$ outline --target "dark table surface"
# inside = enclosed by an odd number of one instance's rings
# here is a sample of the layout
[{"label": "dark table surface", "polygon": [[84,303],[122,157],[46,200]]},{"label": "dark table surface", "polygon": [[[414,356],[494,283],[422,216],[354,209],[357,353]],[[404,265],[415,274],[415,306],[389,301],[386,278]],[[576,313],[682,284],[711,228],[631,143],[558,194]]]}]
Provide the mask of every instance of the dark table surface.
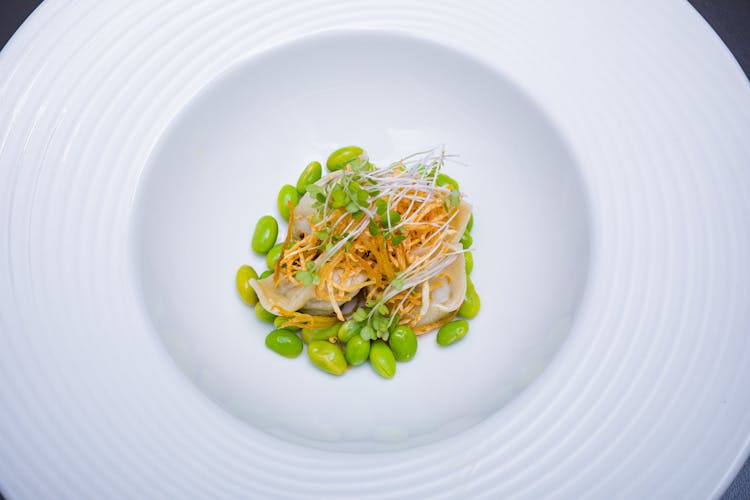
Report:
[{"label": "dark table surface", "polygon": [[[746,75],[750,75],[750,0],[689,0],[718,34],[733,54],[744,71]],[[0,46],[2,48],[15,31],[39,4],[42,0],[0,0]],[[721,500],[750,500],[750,459],[748,459],[735,479],[724,494]]]}]

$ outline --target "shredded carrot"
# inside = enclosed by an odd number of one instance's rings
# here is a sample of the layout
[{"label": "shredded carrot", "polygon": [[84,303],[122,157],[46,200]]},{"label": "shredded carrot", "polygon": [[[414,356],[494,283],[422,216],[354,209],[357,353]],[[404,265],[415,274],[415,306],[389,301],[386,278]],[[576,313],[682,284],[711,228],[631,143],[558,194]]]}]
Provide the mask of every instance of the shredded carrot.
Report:
[{"label": "shredded carrot", "polygon": [[287,311],[277,307],[282,316],[285,317],[284,326],[295,326],[301,328],[322,328],[332,326],[340,320],[334,316],[320,316],[312,315],[295,311]]},{"label": "shredded carrot", "polygon": [[275,285],[278,285],[281,275],[280,271],[281,267],[282,260],[284,259],[285,251],[291,242],[293,231],[294,211],[294,204],[292,200],[288,200],[287,204],[289,209],[289,219],[290,223],[288,226],[287,234],[284,242],[282,246],[280,257],[277,262],[274,269],[274,281]]},{"label": "shredded carrot", "polygon": [[413,328],[416,335],[420,335],[432,330],[440,327],[446,324],[454,319],[458,313],[458,311],[453,311],[452,313],[440,320]]},{"label": "shredded carrot", "polygon": [[[329,302],[335,315],[327,316],[315,316],[297,312],[283,311],[288,326],[321,327],[345,319],[339,305],[350,300],[364,287],[367,301],[383,297],[387,290],[391,290],[384,303],[393,314],[399,314],[399,324],[418,325],[423,304],[423,293],[414,293],[413,287],[395,293],[392,283],[407,271],[416,272],[426,270],[432,261],[455,251],[447,242],[457,233],[450,223],[458,212],[458,206],[450,206],[443,197],[437,196],[423,188],[406,187],[401,192],[380,197],[388,204],[389,210],[398,213],[403,222],[393,234],[398,234],[399,241],[395,244],[392,236],[389,240],[385,234],[392,226],[380,227],[372,234],[366,229],[347,241],[342,249],[327,255],[328,248],[347,237],[345,233],[358,226],[359,220],[345,209],[328,207],[322,221],[309,215],[306,219],[312,229],[308,234],[294,234],[295,213],[293,204],[289,201],[290,221],[280,258],[274,269],[276,284],[284,277],[291,282],[299,283],[296,276],[299,272],[308,270],[309,263],[315,263],[316,280],[315,293],[317,298]],[[414,328],[419,333],[423,333],[454,318],[455,313],[443,320]],[[397,178],[405,174],[406,168],[393,168],[390,174]],[[450,276],[443,272],[436,278],[450,282]],[[338,240],[330,239],[333,234]]]}]

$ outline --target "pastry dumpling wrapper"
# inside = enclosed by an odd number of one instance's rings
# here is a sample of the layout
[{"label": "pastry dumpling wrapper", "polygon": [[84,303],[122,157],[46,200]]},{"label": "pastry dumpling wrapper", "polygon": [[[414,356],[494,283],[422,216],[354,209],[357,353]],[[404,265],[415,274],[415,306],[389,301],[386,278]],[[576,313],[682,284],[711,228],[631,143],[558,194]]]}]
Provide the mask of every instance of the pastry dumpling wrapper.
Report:
[{"label": "pastry dumpling wrapper", "polygon": [[[250,284],[255,291],[263,308],[272,313],[278,315],[282,314],[281,310],[292,312],[301,310],[306,313],[317,315],[330,315],[334,313],[334,309],[330,301],[318,298],[315,293],[315,287],[302,285],[283,277],[279,282],[277,287],[274,281],[274,274],[261,280],[251,280]],[[344,300],[336,301],[339,306],[351,300],[362,288],[357,286],[364,283],[368,277],[363,273],[359,273],[348,281],[347,285],[356,289],[349,293]]]},{"label": "pastry dumpling wrapper", "polygon": [[462,199],[458,207],[458,214],[451,220],[450,225],[452,229],[456,231],[456,234],[448,242],[452,244],[458,244],[465,231],[472,213],[472,206],[467,202]]},{"label": "pastry dumpling wrapper", "polygon": [[260,280],[250,280],[250,284],[256,293],[259,301],[262,307],[273,314],[280,315],[282,314],[281,310],[290,311],[298,311],[308,303],[315,298],[314,287],[300,285],[290,280],[283,278],[279,281],[278,286],[274,283],[274,275],[272,275]]},{"label": "pastry dumpling wrapper", "polygon": [[436,322],[444,318],[460,308],[466,295],[467,281],[464,255],[462,253],[457,255],[453,263],[446,267],[444,272],[450,277],[451,280],[435,278],[429,282],[430,290],[428,302],[423,303],[423,312],[422,316],[416,325],[417,327]]},{"label": "pastry dumpling wrapper", "polygon": [[[423,326],[441,320],[461,307],[466,294],[467,280],[464,255],[461,253],[456,255],[456,259],[444,271],[450,278],[450,280],[434,278],[429,281],[430,293],[426,296],[427,300],[423,302],[422,315],[416,326]],[[460,240],[464,233],[472,212],[472,208],[470,204],[462,200],[460,204],[458,213],[449,224],[456,232],[449,241],[450,245],[458,252],[462,249]]]},{"label": "pastry dumpling wrapper", "polygon": [[309,218],[314,215],[316,211],[312,206],[314,201],[309,194],[305,194],[300,199],[294,210],[294,221],[292,222],[293,232],[295,236],[300,237],[309,234],[312,230]]},{"label": "pastry dumpling wrapper", "polygon": [[[302,309],[303,312],[315,315],[333,315],[336,311],[329,300],[321,299],[314,295],[314,298],[307,302]],[[363,288],[363,284],[368,280],[367,276],[364,272],[360,272],[347,280],[345,285],[352,290],[346,294],[343,300],[335,301],[339,307],[352,300],[359,292]],[[341,272],[337,269],[333,274],[333,280],[337,283],[341,283]]]}]

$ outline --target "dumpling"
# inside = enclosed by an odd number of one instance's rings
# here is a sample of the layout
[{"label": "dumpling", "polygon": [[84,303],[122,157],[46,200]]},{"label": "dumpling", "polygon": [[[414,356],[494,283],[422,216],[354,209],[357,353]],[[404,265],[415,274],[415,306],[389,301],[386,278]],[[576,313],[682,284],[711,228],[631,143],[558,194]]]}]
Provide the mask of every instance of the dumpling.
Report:
[{"label": "dumpling", "polygon": [[453,263],[446,267],[445,273],[449,278],[436,278],[422,285],[428,287],[423,299],[422,316],[415,326],[418,328],[441,320],[460,308],[466,294],[467,283],[464,256],[462,253],[457,255]]},{"label": "dumpling", "polygon": [[[417,328],[437,322],[443,319],[459,309],[466,295],[467,281],[464,253],[458,253],[453,263],[446,267],[444,273],[448,278],[434,278],[428,282],[423,284],[423,300],[420,318],[416,325]],[[471,205],[462,200],[457,214],[451,222],[451,226],[456,232],[449,243],[457,252],[461,250],[460,240],[465,230],[472,212]]]},{"label": "dumpling", "polygon": [[256,293],[260,303],[265,310],[277,315],[282,315],[284,311],[297,311],[303,308],[309,302],[315,298],[314,287],[310,286],[303,286],[283,277],[276,286],[274,282],[274,275],[272,275],[260,280],[251,280],[250,284]]},{"label": "dumpling", "polygon": [[301,197],[297,205],[294,209],[294,220],[292,223],[293,230],[296,237],[299,238],[303,237],[311,232],[312,230],[310,219],[315,213],[315,209],[313,209],[313,200],[309,194],[306,194]]},{"label": "dumpling", "polygon": [[458,208],[458,213],[451,222],[450,225],[456,232],[450,242],[452,244],[458,244],[465,231],[472,213],[472,205],[462,199]]},{"label": "dumpling", "polygon": [[[276,315],[281,315],[283,311],[293,312],[301,310],[303,312],[315,315],[330,315],[339,313],[330,301],[317,297],[315,291],[316,287],[298,284],[284,277],[276,285],[274,281],[274,274],[261,280],[251,280],[250,284],[255,291],[263,308]],[[347,280],[347,287],[353,289],[341,300],[337,300],[336,305],[340,306],[353,299],[364,285],[367,279],[366,273],[359,273]],[[338,280],[338,274],[334,271],[334,280]]]},{"label": "dumpling", "polygon": [[[366,283],[367,279],[366,273],[361,272],[347,279],[346,288],[350,290],[341,301],[337,299],[335,308],[332,302],[316,295],[314,286],[304,286],[284,277],[276,284],[273,275],[261,280],[253,280],[249,283],[254,289],[263,308],[275,314],[281,314],[281,310],[290,312],[299,311],[316,315],[324,315],[341,314],[338,307],[353,299]],[[312,231],[310,219],[315,213],[313,206],[313,201],[309,194],[305,194],[300,200],[294,210],[294,219],[292,223],[292,229],[296,238],[302,238]],[[333,272],[333,282],[340,282],[340,274],[337,270]]]}]

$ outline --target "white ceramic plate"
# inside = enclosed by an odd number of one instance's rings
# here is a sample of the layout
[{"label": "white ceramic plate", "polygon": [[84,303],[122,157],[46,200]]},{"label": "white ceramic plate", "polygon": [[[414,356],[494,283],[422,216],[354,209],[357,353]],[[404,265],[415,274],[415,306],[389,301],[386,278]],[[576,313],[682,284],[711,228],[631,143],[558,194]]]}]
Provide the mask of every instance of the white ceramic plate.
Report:
[{"label": "white ceramic plate", "polygon": [[[270,497],[706,498],[722,492],[748,453],[750,433],[750,352],[749,171],[750,87],[728,52],[697,14],[684,2],[423,2],[271,3],[120,1],[45,2],[0,54],[0,165],[2,169],[0,307],[4,345],[1,351],[0,483],[11,498]],[[304,358],[289,362],[264,348],[264,327],[235,296],[232,277],[238,264],[262,262],[248,250],[251,228],[260,214],[273,211],[277,187],[293,180],[306,163],[347,142],[364,145],[379,162],[441,143],[468,165],[450,167],[475,206],[475,281],[484,303],[468,337],[450,349],[437,349],[432,336],[421,337],[418,357],[386,382],[364,366],[338,379],[313,369]]]}]

